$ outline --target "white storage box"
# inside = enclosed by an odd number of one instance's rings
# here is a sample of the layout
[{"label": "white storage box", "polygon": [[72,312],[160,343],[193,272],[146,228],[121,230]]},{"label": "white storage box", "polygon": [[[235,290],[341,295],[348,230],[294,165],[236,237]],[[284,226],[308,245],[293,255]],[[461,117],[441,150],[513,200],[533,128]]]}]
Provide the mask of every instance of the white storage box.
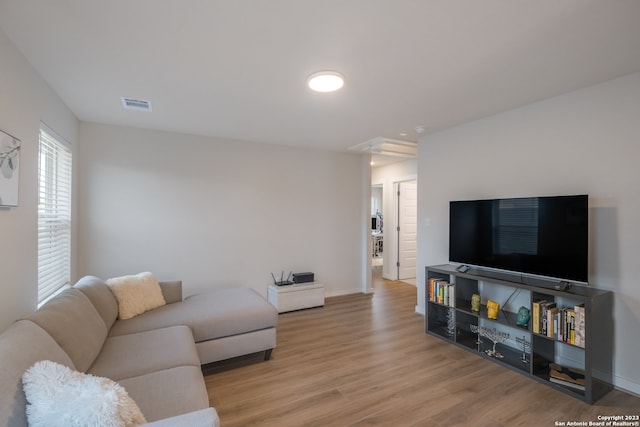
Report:
[{"label": "white storage box", "polygon": [[324,285],[315,282],[303,283],[283,286],[269,285],[268,292],[268,301],[277,308],[279,313],[321,306],[324,306]]}]

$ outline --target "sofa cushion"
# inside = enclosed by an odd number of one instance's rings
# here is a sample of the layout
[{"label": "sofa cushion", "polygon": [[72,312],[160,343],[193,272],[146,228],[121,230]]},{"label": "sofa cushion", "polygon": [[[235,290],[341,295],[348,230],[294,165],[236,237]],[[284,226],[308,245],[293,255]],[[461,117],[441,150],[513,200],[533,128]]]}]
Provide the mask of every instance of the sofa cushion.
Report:
[{"label": "sofa cushion", "polygon": [[118,320],[113,326],[109,335],[114,336],[143,331],[165,326],[184,324],[191,327],[196,342],[204,341],[273,327],[277,325],[278,311],[253,289],[249,288],[228,288],[192,296],[179,303],[168,304],[128,320]]},{"label": "sofa cushion", "polygon": [[173,281],[161,281],[159,282],[162,294],[167,304],[182,301],[182,281],[175,280]]},{"label": "sofa cushion", "polygon": [[22,379],[28,404],[26,409],[29,427],[77,427],[90,426],[113,427],[134,427],[147,422],[139,408],[122,386],[109,379],[81,373],[65,366],[48,360],[37,362],[23,373]]},{"label": "sofa cushion", "polygon": [[196,347],[201,365],[203,365],[218,361],[259,352],[276,348],[276,328],[269,328],[211,340],[196,342]]},{"label": "sofa cushion", "polygon": [[138,315],[166,304],[159,284],[155,277],[149,272],[146,272],[133,275],[122,276],[108,279],[106,283],[114,294],[118,302],[119,318],[124,320],[129,319]]},{"label": "sofa cushion", "polygon": [[49,359],[74,369],[73,363],[69,357],[45,330],[29,320],[21,320],[14,323],[0,335],[0,426],[27,427],[27,421],[25,409],[27,403],[23,389],[21,378],[25,370],[39,360]]},{"label": "sofa cushion", "polygon": [[196,295],[186,298],[185,304],[192,320],[190,324],[193,330],[196,342],[235,335],[277,326],[278,314],[277,309],[256,291],[250,288],[229,288],[210,293]]},{"label": "sofa cushion", "polygon": [[82,291],[90,300],[102,318],[105,323],[106,328],[110,329],[118,316],[118,303],[113,293],[102,279],[94,276],[85,276],[78,281],[73,287]]},{"label": "sofa cushion", "polygon": [[89,368],[100,351],[107,335],[107,329],[103,320],[93,305],[83,292],[71,287],[47,302],[38,310],[26,318],[32,321],[48,332],[51,336],[69,356],[77,369],[84,372]]},{"label": "sofa cushion", "polygon": [[200,367],[188,366],[182,366],[126,379],[119,381],[138,405],[149,422],[190,412],[208,408],[209,401],[203,376]]},{"label": "sofa cushion", "polygon": [[200,364],[191,329],[186,326],[181,325],[137,333],[107,338],[101,352],[89,370],[90,374],[107,377],[117,381],[122,379],[180,366],[192,366],[199,367]]}]

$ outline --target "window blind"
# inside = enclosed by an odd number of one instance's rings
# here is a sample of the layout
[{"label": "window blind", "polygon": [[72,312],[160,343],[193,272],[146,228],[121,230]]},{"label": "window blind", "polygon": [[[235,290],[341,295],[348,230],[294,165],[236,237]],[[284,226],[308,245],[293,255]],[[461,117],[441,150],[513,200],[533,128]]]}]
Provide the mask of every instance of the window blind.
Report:
[{"label": "window blind", "polygon": [[39,169],[38,222],[38,303],[41,303],[65,286],[70,285],[71,241],[71,205],[72,155],[69,145],[64,141],[45,129],[41,129],[39,140]]},{"label": "window blind", "polygon": [[497,215],[497,220],[493,222],[498,225],[494,231],[494,252],[498,254],[517,254],[536,255],[538,251],[538,217],[539,213],[538,198],[522,198],[524,199],[501,200],[494,215]]}]

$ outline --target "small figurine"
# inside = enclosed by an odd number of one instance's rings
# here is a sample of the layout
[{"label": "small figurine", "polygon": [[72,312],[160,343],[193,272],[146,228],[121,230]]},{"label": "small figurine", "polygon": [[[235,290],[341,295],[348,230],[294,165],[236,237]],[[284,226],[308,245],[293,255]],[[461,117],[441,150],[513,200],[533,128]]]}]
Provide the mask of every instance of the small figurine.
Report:
[{"label": "small figurine", "polygon": [[517,314],[517,325],[527,327],[530,319],[530,310],[522,305],[519,310]]},{"label": "small figurine", "polygon": [[473,294],[471,298],[471,311],[475,312],[479,312],[481,303],[480,296],[479,294]]},{"label": "small figurine", "polygon": [[487,303],[487,308],[488,312],[487,317],[490,319],[497,319],[498,317],[498,313],[500,306],[500,304],[494,301],[490,300]]}]

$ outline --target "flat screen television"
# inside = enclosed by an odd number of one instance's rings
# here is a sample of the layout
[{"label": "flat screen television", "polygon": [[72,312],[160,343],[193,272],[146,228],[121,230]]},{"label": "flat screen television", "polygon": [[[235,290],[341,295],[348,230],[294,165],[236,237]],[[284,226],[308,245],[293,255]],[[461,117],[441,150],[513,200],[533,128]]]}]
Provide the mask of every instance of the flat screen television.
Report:
[{"label": "flat screen television", "polygon": [[449,262],[480,267],[486,267],[512,272],[528,274],[566,281],[588,283],[588,195],[573,195],[571,196],[539,197],[460,201],[450,201]]}]

